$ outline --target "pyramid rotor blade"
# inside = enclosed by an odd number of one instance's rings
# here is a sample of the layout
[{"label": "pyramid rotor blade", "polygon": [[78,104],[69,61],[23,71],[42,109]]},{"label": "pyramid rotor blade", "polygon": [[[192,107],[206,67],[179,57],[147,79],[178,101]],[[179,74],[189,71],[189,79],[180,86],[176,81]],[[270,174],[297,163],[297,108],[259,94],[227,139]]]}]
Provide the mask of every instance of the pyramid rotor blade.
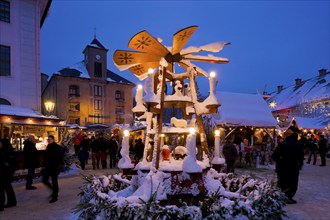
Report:
[{"label": "pyramid rotor blade", "polygon": [[192,35],[198,27],[199,26],[191,26],[180,30],[173,35],[172,49],[172,53],[173,55],[179,53],[181,53],[180,52],[186,44]]},{"label": "pyramid rotor blade", "polygon": [[138,64],[150,62],[159,62],[161,58],[161,57],[156,55],[142,52],[135,51],[121,50],[116,50],[113,56],[114,63],[120,66],[121,65],[125,65]]},{"label": "pyramid rotor blade", "polygon": [[142,31],[133,36],[129,42],[128,46],[129,48],[143,52],[146,52],[152,54],[158,55],[162,57],[163,57],[167,54],[170,53],[164,45],[163,45],[156,39],[146,31]]},{"label": "pyramid rotor blade", "polygon": [[148,69],[150,68],[155,69],[159,67],[159,62],[151,62],[147,63],[139,64],[133,67],[129,68],[129,69],[135,76],[139,78],[139,76],[143,75],[147,73],[148,73]]},{"label": "pyramid rotor blade", "polygon": [[217,57],[212,55],[204,56],[187,55],[186,55],[182,58],[185,60],[193,61],[198,62],[205,62],[215,64],[225,64],[229,63],[229,60],[226,58]]},{"label": "pyramid rotor blade", "polygon": [[179,65],[184,68],[187,69],[190,67],[195,67],[198,74],[198,76],[207,76],[208,78],[208,75],[206,71],[200,68],[195,65],[194,65],[188,61],[182,61],[177,63],[179,64]]}]

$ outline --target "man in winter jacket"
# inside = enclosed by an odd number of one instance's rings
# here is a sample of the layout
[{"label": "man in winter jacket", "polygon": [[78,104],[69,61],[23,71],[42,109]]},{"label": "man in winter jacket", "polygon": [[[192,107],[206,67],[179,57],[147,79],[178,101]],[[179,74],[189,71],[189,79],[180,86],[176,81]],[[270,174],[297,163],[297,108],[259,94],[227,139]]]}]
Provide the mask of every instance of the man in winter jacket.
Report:
[{"label": "man in winter jacket", "polygon": [[311,134],[311,138],[310,138],[307,143],[309,154],[307,163],[309,164],[311,162],[311,158],[313,154],[313,165],[315,165],[317,160],[317,156],[318,146],[316,141],[313,134],[312,136]]},{"label": "man in winter jacket", "polygon": [[110,164],[110,168],[116,167],[117,159],[118,143],[115,137],[113,136],[112,136],[109,143],[109,150]]},{"label": "man in winter jacket", "polygon": [[[50,203],[53,203],[57,201],[58,197],[58,193],[59,189],[58,184],[58,176],[61,171],[62,171],[64,164],[62,151],[61,146],[55,143],[54,136],[50,135],[48,138],[48,144],[45,152],[43,164],[44,168],[43,173],[43,177],[42,182],[52,190],[51,198]],[[51,177],[52,183],[51,185],[49,182],[49,177]]]},{"label": "man in winter jacket", "polygon": [[321,165],[319,166],[326,166],[326,154],[328,149],[327,146],[327,142],[328,142],[326,138],[325,139],[324,135],[320,135],[320,141],[318,143],[319,148],[319,152],[321,159]]},{"label": "man in winter jacket", "polygon": [[228,139],[226,139],[226,142],[223,147],[223,154],[225,158],[227,166],[227,173],[231,172],[234,173],[234,167],[235,161],[238,155],[237,149],[236,148],[234,144]]},{"label": "man in winter jacket", "polygon": [[24,158],[24,167],[29,170],[26,178],[26,190],[32,190],[36,189],[36,187],[32,185],[34,174],[35,176],[35,168],[41,167],[40,166],[40,164],[38,156],[38,152],[36,146],[36,141],[34,136],[33,135],[29,135],[27,139],[23,142],[24,146],[23,152]]},{"label": "man in winter jacket", "polygon": [[299,171],[302,167],[304,158],[304,152],[303,147],[298,140],[298,131],[289,129],[286,132],[287,138],[283,141],[282,141],[274,151],[272,155],[272,159],[276,162],[276,170],[278,181],[278,186],[286,195],[288,199],[286,204],[292,204],[297,203],[293,198],[296,192],[298,187],[298,183]]}]

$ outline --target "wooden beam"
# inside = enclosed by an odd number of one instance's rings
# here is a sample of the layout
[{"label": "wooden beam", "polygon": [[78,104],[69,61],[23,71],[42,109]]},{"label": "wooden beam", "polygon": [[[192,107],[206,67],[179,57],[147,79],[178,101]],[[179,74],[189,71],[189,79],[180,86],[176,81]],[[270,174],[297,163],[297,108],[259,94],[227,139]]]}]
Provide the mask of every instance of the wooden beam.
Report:
[{"label": "wooden beam", "polygon": [[164,98],[165,94],[164,93],[165,75],[166,69],[164,66],[162,70],[159,70],[160,74],[162,74],[162,79],[160,83],[161,86],[160,91],[160,111],[158,123],[158,132],[157,134],[158,136],[156,157],[156,169],[160,168],[159,167],[160,153],[160,135],[162,132],[163,113],[164,103]]}]

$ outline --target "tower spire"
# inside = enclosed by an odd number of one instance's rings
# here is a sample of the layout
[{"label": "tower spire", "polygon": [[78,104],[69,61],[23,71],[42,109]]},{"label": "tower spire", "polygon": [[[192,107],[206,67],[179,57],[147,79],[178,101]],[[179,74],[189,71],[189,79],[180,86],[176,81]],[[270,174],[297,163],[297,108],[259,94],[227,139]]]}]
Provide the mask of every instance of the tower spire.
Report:
[{"label": "tower spire", "polygon": [[96,39],[96,27],[94,25],[94,39]]}]

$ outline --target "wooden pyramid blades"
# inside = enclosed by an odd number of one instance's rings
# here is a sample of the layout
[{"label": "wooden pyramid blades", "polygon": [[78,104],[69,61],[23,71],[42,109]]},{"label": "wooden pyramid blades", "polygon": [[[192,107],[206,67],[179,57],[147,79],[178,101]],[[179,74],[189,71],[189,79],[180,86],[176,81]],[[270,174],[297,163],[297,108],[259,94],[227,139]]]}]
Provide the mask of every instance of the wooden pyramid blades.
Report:
[{"label": "wooden pyramid blades", "polygon": [[[186,69],[195,66],[189,61],[200,62],[206,62],[214,64],[224,64],[229,62],[229,59],[218,57],[212,55],[202,56],[192,55],[202,51],[214,52],[212,53],[219,52],[227,43],[215,43],[206,45],[199,47],[190,47],[183,49],[198,27],[199,26],[191,26],[180,30],[173,35],[172,47],[171,52],[160,42],[145,30],[138,33],[132,37],[128,44],[129,48],[136,51],[122,50],[116,50],[113,56],[115,64],[121,71],[129,69],[133,74],[141,80],[146,78],[149,68],[155,69],[159,67],[159,63],[162,57],[170,64],[170,69],[172,72],[174,63],[177,63]],[[199,75],[207,76],[207,73],[203,70],[197,67],[197,71]]]}]

